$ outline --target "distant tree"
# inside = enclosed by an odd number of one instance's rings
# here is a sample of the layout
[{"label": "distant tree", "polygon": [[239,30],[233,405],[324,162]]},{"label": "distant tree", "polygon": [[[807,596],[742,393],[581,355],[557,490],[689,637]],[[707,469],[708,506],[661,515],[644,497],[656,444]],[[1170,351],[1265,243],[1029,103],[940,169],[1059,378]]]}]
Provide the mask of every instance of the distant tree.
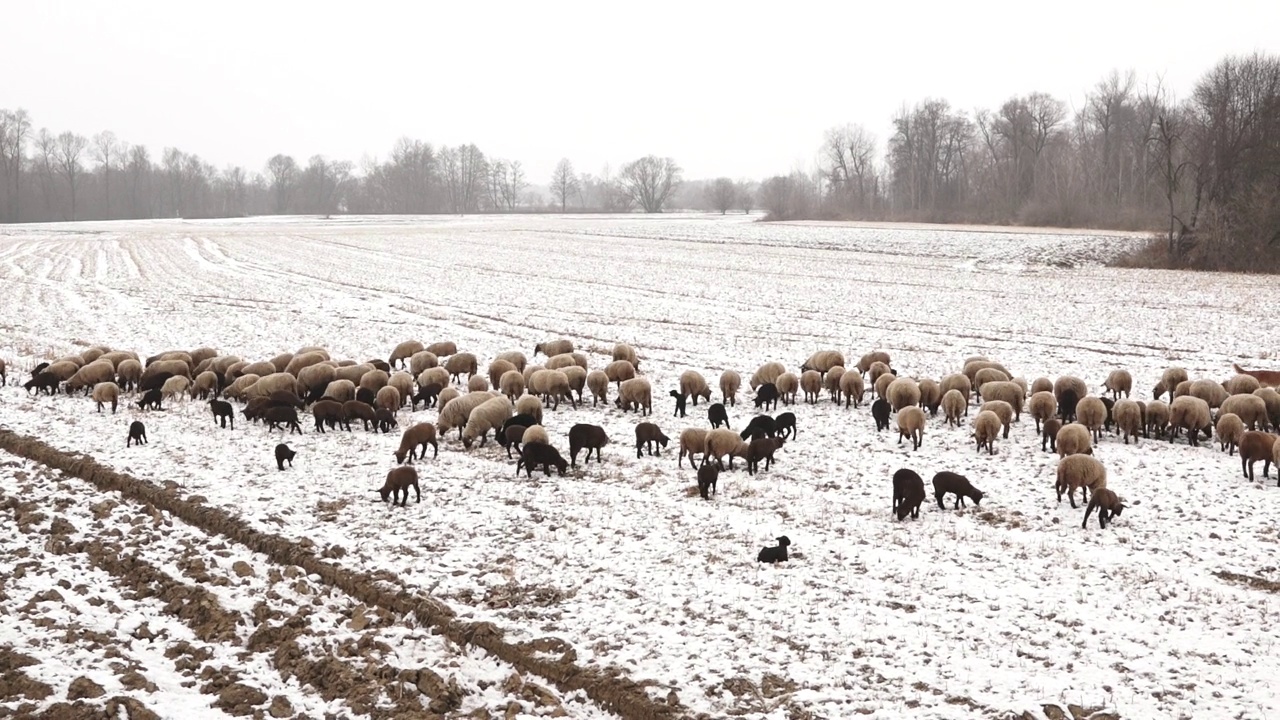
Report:
[{"label": "distant tree", "polygon": [[580,192],[581,184],[574,172],[573,166],[569,159],[563,157],[554,169],[550,184],[553,199],[559,204],[562,213],[566,211],[569,199]]},{"label": "distant tree", "polygon": [[165,190],[165,198],[164,216],[169,217],[185,217],[183,205],[186,177],[185,166],[187,159],[185,153],[175,147],[166,147],[163,151],[161,160]]},{"label": "distant tree", "polygon": [[476,145],[471,144],[450,148],[443,148],[440,153],[441,176],[446,192],[446,196],[450,210],[456,214],[474,213],[478,211],[485,192],[488,164],[484,155]]},{"label": "distant tree", "polygon": [[674,193],[681,181],[681,169],[672,158],[659,158],[653,155],[649,155],[631,162],[624,166],[619,177],[623,191],[648,214],[662,212],[664,206]]},{"label": "distant tree", "polygon": [[52,207],[54,175],[57,163],[56,158],[57,144],[56,137],[46,128],[41,128],[36,134],[34,140],[35,157],[33,158],[40,181],[46,216],[52,216]]},{"label": "distant tree", "polygon": [[[24,147],[31,130],[30,118],[26,110],[19,108],[18,110],[4,113],[6,117],[4,121],[5,130],[0,135],[0,159],[5,159],[8,173],[12,175],[13,194],[11,199],[12,207],[12,219],[15,223],[21,220],[21,180],[24,162]],[[7,174],[0,182],[5,182],[8,178]]]},{"label": "distant tree", "polygon": [[744,180],[739,182],[737,186],[736,195],[739,204],[744,214],[750,214],[754,206],[756,190],[753,183]]},{"label": "distant tree", "polygon": [[293,157],[282,154],[277,154],[268,160],[266,167],[273,195],[275,199],[275,214],[283,214],[287,211],[288,205],[299,175],[299,168]]},{"label": "distant tree", "polygon": [[708,205],[712,208],[724,214],[731,208],[735,206],[737,199],[737,189],[733,181],[726,177],[721,177],[705,187],[704,191]]},{"label": "distant tree", "polygon": [[129,151],[125,169],[128,184],[129,202],[129,210],[131,217],[142,218],[152,216],[151,192],[151,178],[153,170],[148,149],[142,145],[135,145]]},{"label": "distant tree", "polygon": [[862,126],[850,124],[829,129],[826,133],[821,151],[822,170],[826,178],[828,192],[841,210],[856,215],[869,211],[875,191],[875,140]]},{"label": "distant tree", "polygon": [[94,136],[93,141],[93,157],[99,164],[103,179],[104,198],[103,203],[105,217],[110,220],[112,216],[111,197],[111,175],[114,164],[118,162],[119,144],[114,133],[110,131],[104,131]]},{"label": "distant tree", "polygon": [[343,194],[350,180],[352,165],[347,161],[330,161],[321,155],[315,155],[309,159],[308,165],[301,175],[301,185],[304,191],[305,202],[309,211],[329,217],[341,207]]}]

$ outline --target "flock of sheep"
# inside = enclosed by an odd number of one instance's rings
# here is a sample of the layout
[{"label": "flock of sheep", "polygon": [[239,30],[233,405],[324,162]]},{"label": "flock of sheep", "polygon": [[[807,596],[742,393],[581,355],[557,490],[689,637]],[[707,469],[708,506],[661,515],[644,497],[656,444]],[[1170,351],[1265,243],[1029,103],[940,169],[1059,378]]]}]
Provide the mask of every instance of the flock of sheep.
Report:
[{"label": "flock of sheep", "polygon": [[[568,339],[538,343],[532,356],[546,355],[544,364],[533,364],[519,350],[498,354],[481,374],[478,358],[450,342],[397,344],[387,360],[335,361],[323,347],[309,347],[254,363],[207,348],[161,353],[143,360],[135,353],[97,346],[35,367],[25,389],[38,392],[88,393],[101,413],[109,405],[114,413],[125,392],[136,392],[139,409],[156,409],[180,395],[207,401],[216,423],[234,430],[236,401],[244,419],[301,434],[300,411],[310,410],[315,431],[350,430],[357,421],[368,431],[391,432],[404,406],[438,407],[436,422],[406,427],[394,455],[397,463],[379,490],[383,499],[405,505],[410,487],[418,491],[418,474],[412,463],[425,458],[428,445],[438,457],[440,440],[455,429],[465,449],[494,437],[511,458],[516,451],[516,473],[566,471],[584,450],[586,463],[610,441],[602,427],[579,422],[568,430],[569,461],[555,446],[542,424],[544,411],[557,411],[562,401],[576,408],[588,390],[592,405],[608,404],[609,385],[616,386],[615,407],[647,416],[652,410],[653,390],[631,345],[615,345],[610,363],[594,370]],[[842,352],[818,351],[794,373],[777,361],[762,364],[749,379],[755,409],[774,410],[778,403],[819,402],[824,390],[837,405],[858,408],[868,392],[877,432],[896,422],[900,443],[909,439],[914,450],[922,445],[928,418],[941,410],[948,425],[962,425],[975,399],[980,403],[971,424],[977,451],[991,454],[1025,411],[1034,419],[1042,448],[1059,454],[1055,489],[1075,506],[1076,488],[1088,502],[1084,524],[1096,509],[1101,527],[1125,508],[1092,450],[1104,431],[1117,433],[1127,443],[1149,437],[1176,439],[1185,431],[1190,445],[1215,436],[1224,451],[1240,454],[1243,474],[1252,481],[1254,464],[1262,459],[1265,478],[1273,461],[1280,467],[1280,443],[1272,432],[1280,428],[1280,373],[1242,370],[1224,382],[1189,378],[1182,368],[1167,368],[1148,402],[1132,399],[1133,379],[1125,369],[1112,371],[1095,396],[1080,377],[1039,378],[1029,383],[987,357],[967,357],[960,371],[936,379],[899,376],[882,350],[865,354],[848,370]],[[742,431],[730,430],[725,405],[736,405],[743,380],[737,371],[727,370],[719,377],[720,403],[712,403],[712,388],[701,374],[690,369],[679,376],[678,388],[669,392],[682,418],[689,402],[707,401],[710,428],[688,428],[679,433],[678,465],[688,456],[703,499],[715,492],[719,474],[741,458],[750,473],[769,468],[778,450],[797,435],[796,414],[756,415]],[[899,520],[917,516],[925,495],[923,479],[905,467],[893,476],[893,511]],[[939,507],[947,494],[978,504],[984,494],[961,475],[941,471],[932,480]],[[641,420],[634,429],[637,457],[658,452],[671,441],[656,423]],[[282,443],[276,447],[277,466],[291,465],[295,453]],[[131,424],[129,444],[146,439],[141,421]],[[784,544],[768,557],[786,559]],[[0,360],[0,381],[7,382],[6,368]]]}]

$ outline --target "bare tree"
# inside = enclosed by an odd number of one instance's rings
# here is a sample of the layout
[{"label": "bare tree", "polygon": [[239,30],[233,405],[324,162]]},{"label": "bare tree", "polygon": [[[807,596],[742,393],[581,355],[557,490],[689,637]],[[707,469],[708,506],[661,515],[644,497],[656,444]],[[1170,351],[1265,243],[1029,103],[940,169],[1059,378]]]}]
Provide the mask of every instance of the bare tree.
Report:
[{"label": "bare tree", "polygon": [[754,183],[744,180],[737,183],[736,195],[740,206],[744,214],[750,214],[754,206],[756,190]]},{"label": "bare tree", "polygon": [[63,132],[57,138],[57,145],[56,154],[58,170],[67,179],[70,195],[70,216],[73,222],[76,218],[76,209],[77,191],[81,173],[83,169],[82,158],[89,141],[83,136],[69,132]]},{"label": "bare tree", "polygon": [[723,215],[731,208],[735,206],[737,199],[737,189],[733,181],[726,177],[717,178],[712,184],[706,186],[704,190],[708,204]]},{"label": "bare tree", "polygon": [[574,172],[573,166],[569,159],[563,157],[554,169],[550,184],[553,198],[558,202],[562,213],[566,212],[569,199],[580,192],[581,184]]},{"label": "bare tree", "polygon": [[474,143],[451,148],[443,148],[440,153],[441,174],[450,208],[453,213],[460,214],[477,212],[484,192],[488,166],[484,155]]},{"label": "bare tree", "polygon": [[528,186],[521,161],[511,161],[507,166],[505,181],[502,187],[502,195],[508,211],[515,211],[522,197],[524,189]]},{"label": "bare tree", "polygon": [[110,131],[103,131],[93,137],[93,156],[98,163],[103,176],[104,200],[104,212],[107,219],[112,217],[110,188],[113,165],[118,159],[119,145],[115,134]]},{"label": "bare tree", "polygon": [[649,155],[631,162],[624,166],[620,174],[621,185],[626,194],[647,213],[655,213],[662,212],[664,206],[675,192],[681,181],[681,169],[672,158],[659,158],[653,155]]},{"label": "bare tree", "polygon": [[270,179],[271,188],[275,199],[275,214],[285,214],[299,175],[298,165],[292,157],[281,154],[277,154],[269,159],[266,165],[266,169]]},{"label": "bare tree", "polygon": [[6,183],[11,173],[13,193],[11,200],[11,215],[14,222],[21,221],[21,180],[24,162],[24,147],[31,130],[30,118],[26,110],[20,108],[14,112],[3,112],[5,129],[0,135],[0,158],[5,160],[5,172],[0,179],[0,183]]},{"label": "bare tree", "polygon": [[350,179],[352,164],[347,161],[329,161],[323,156],[317,155],[310,158],[307,168],[302,172],[302,183],[310,210],[323,215],[327,218],[340,208],[343,193]]},{"label": "bare tree", "polygon": [[821,152],[823,168],[827,181],[829,194],[835,198],[843,210],[856,214],[864,213],[870,209],[870,201],[875,191],[874,159],[876,147],[874,137],[861,126],[851,124],[833,128],[827,130]]},{"label": "bare tree", "polygon": [[141,145],[135,145],[130,150],[125,168],[128,184],[130,213],[132,217],[151,217],[152,213],[151,194],[151,187],[152,165],[147,147]]}]

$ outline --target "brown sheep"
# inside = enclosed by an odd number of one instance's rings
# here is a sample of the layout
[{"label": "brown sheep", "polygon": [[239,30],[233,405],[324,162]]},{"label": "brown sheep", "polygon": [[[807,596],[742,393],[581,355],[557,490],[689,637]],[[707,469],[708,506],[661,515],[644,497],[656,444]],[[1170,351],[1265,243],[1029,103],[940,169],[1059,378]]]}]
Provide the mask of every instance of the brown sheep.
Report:
[{"label": "brown sheep", "polygon": [[759,469],[760,460],[765,460],[765,471],[769,469],[774,459],[775,452],[785,445],[785,439],[780,437],[768,437],[751,440],[749,444],[745,459],[749,475],[754,475]]},{"label": "brown sheep", "polygon": [[[1238,446],[1242,464],[1242,474],[1252,482],[1254,478],[1253,464],[1260,459],[1264,462],[1264,478],[1269,477],[1269,468],[1274,456],[1274,448],[1277,441],[1277,436],[1267,433],[1256,431],[1246,431],[1242,437]],[[1280,477],[1280,468],[1278,468],[1278,477]]]},{"label": "brown sheep", "polygon": [[1060,457],[1076,454],[1085,454],[1092,455],[1092,434],[1086,427],[1078,423],[1072,423],[1064,424],[1058,432],[1056,438],[1056,451]]},{"label": "brown sheep", "polygon": [[722,374],[720,380],[720,387],[722,394],[722,403],[736,407],[736,395],[741,385],[741,377],[739,373],[733,370],[725,370]]},{"label": "brown sheep", "polygon": [[977,446],[977,452],[981,452],[984,445],[987,447],[989,455],[994,454],[994,440],[999,436],[1002,425],[1000,417],[993,411],[979,411],[973,422],[974,430],[974,436]]},{"label": "brown sheep", "polygon": [[1106,487],[1107,473],[1102,463],[1090,455],[1080,454],[1072,454],[1060,459],[1057,469],[1055,486],[1059,503],[1064,492],[1067,494],[1072,508],[1076,508],[1074,493],[1077,488],[1082,488],[1082,494],[1086,496]]},{"label": "brown sheep", "polygon": [[723,472],[724,466],[721,458],[729,455],[729,468],[732,469],[733,457],[740,443],[745,444],[735,431],[723,429],[714,429],[707,432],[705,442],[706,450],[702,461],[702,465],[714,460]]},{"label": "brown sheep", "polygon": [[1055,416],[1045,420],[1041,434],[1042,440],[1041,451],[1057,452],[1057,435],[1063,425],[1062,421]]},{"label": "brown sheep", "polygon": [[1227,451],[1232,455],[1242,439],[1245,432],[1245,425],[1238,416],[1229,412],[1220,414],[1216,427],[1216,434],[1222,450]]},{"label": "brown sheep", "polygon": [[[322,399],[311,406],[311,410],[315,423],[316,432],[323,433],[326,425],[333,428],[342,427],[349,431],[351,427],[344,403],[340,403],[336,400]],[[356,403],[361,406],[367,408],[368,406],[362,403]]]},{"label": "brown sheep", "polygon": [[438,357],[445,357],[455,355],[458,351],[456,343],[452,341],[437,341],[426,346],[426,351],[430,352]]},{"label": "brown sheep", "polygon": [[893,511],[899,521],[903,520],[909,515],[914,519],[919,519],[919,509],[926,496],[922,478],[915,472],[905,468],[896,471],[893,477]]},{"label": "brown sheep", "polygon": [[535,357],[541,353],[549,358],[561,354],[572,353],[574,350],[574,346],[571,340],[561,338],[556,340],[546,341],[535,345],[534,354]]},{"label": "brown sheep", "polygon": [[1028,403],[1028,409],[1035,421],[1037,433],[1041,433],[1041,424],[1057,414],[1057,403],[1056,399],[1051,391],[1038,391],[1032,395]]},{"label": "brown sheep", "polygon": [[900,433],[899,442],[900,445],[903,437],[909,437],[912,441],[914,450],[918,450],[922,443],[923,437],[923,432],[926,422],[924,411],[913,405],[904,408],[898,413],[897,418]]},{"label": "brown sheep", "polygon": [[354,420],[361,420],[366,431],[376,430],[377,416],[375,407],[357,400],[343,403],[343,413],[345,420],[344,424],[349,430],[349,423]]},{"label": "brown sheep", "polygon": [[666,448],[670,440],[655,423],[643,422],[636,425],[635,430],[637,459],[642,458],[642,448],[647,450],[651,456],[659,454],[660,449]]},{"label": "brown sheep", "polygon": [[402,466],[394,468],[388,472],[384,484],[378,491],[383,502],[387,502],[389,497],[393,506],[397,505],[405,507],[407,503],[409,487],[413,488],[416,494],[416,502],[421,503],[421,494],[416,469],[411,466]]},{"label": "brown sheep", "polygon": [[601,450],[610,440],[601,426],[579,423],[572,426],[568,433],[571,461],[571,466],[576,468],[576,457],[580,450],[586,449],[585,463],[589,463],[590,457],[594,449],[598,463],[602,463]]},{"label": "brown sheep", "polygon": [[438,457],[438,445],[436,427],[430,423],[418,423],[406,429],[402,435],[399,447],[394,453],[397,463],[404,464],[407,460],[412,461],[416,458],[425,459],[425,450],[427,445],[431,445],[433,449],[433,459]]},{"label": "brown sheep", "polygon": [[1125,508],[1116,494],[1110,490],[1103,487],[1095,490],[1088,504],[1082,525],[1082,529],[1087,529],[1088,519],[1094,508],[1098,509],[1098,519],[1100,528],[1105,529],[1109,521],[1114,517],[1119,517]]},{"label": "brown sheep", "polygon": [[1130,397],[1132,386],[1132,375],[1127,371],[1122,369],[1118,369],[1110,372],[1107,379],[1103,385],[1105,391],[1112,393],[1114,399],[1119,399],[1121,392],[1127,397]]}]

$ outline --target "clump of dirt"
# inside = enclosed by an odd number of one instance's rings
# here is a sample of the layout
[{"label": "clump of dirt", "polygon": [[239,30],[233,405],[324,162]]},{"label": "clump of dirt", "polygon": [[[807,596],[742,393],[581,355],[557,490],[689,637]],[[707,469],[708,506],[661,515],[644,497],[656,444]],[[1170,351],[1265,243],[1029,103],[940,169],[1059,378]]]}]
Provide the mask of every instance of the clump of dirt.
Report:
[{"label": "clump of dirt", "polygon": [[105,694],[104,688],[92,680],[84,676],[81,676],[72,681],[68,688],[67,699],[72,701],[84,698],[98,698]]},{"label": "clump of dirt", "polygon": [[242,683],[236,682],[227,686],[220,691],[218,699],[213,705],[222,709],[232,716],[244,716],[253,715],[256,707],[265,704],[268,699],[267,695],[259,690]]},{"label": "clump of dirt", "polygon": [[54,693],[48,684],[31,679],[21,668],[38,665],[38,661],[30,657],[6,648],[0,647],[0,700],[8,701],[20,697],[38,701],[47,698]]}]

